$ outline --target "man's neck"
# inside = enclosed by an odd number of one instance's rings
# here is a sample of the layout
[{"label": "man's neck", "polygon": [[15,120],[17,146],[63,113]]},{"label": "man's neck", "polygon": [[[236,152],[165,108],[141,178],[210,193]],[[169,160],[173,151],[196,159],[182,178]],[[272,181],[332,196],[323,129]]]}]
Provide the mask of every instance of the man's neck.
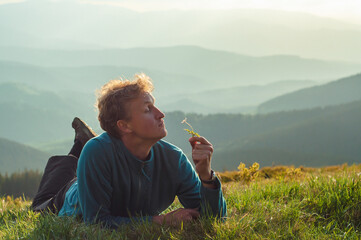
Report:
[{"label": "man's neck", "polygon": [[125,135],[121,137],[121,139],[126,148],[136,157],[139,159],[144,161],[147,160],[149,154],[152,147],[157,141],[146,141],[135,138]]}]

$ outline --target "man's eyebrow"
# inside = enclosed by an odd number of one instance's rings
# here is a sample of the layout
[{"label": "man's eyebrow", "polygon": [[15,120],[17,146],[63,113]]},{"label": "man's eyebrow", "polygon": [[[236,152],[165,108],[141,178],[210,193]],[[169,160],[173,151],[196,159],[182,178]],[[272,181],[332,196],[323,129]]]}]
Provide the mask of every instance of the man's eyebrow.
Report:
[{"label": "man's eyebrow", "polygon": [[150,100],[148,100],[148,99],[144,101],[144,104],[152,103],[153,105],[155,102],[155,98],[153,97],[152,96]]}]

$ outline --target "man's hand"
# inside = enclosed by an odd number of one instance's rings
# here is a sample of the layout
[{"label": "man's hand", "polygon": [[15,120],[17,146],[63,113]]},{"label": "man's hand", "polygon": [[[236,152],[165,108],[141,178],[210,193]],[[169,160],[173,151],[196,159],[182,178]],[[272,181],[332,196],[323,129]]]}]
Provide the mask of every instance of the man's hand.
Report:
[{"label": "man's hand", "polygon": [[211,143],[206,139],[203,137],[190,137],[189,141],[192,147],[192,158],[194,162],[195,166],[195,169],[198,174],[200,179],[205,180],[210,180],[211,176],[211,160],[213,152],[213,147]]},{"label": "man's hand", "polygon": [[197,209],[188,209],[180,208],[175,210],[164,215],[160,215],[156,216],[153,217],[153,222],[160,224],[164,224],[172,226],[176,226],[180,224],[182,222],[188,222],[198,218],[200,214],[199,213]]}]

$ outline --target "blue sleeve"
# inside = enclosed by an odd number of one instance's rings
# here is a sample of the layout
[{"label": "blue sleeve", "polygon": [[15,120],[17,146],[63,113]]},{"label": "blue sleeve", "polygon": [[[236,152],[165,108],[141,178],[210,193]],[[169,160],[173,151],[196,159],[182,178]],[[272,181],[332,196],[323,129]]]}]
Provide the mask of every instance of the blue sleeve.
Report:
[{"label": "blue sleeve", "polygon": [[117,228],[119,225],[124,224],[138,222],[151,222],[152,218],[151,216],[132,218],[113,216],[110,211],[112,191],[111,178],[111,168],[109,163],[110,153],[106,151],[98,140],[92,138],[84,147],[80,156],[77,169],[79,201],[83,216],[84,221],[88,223],[94,223],[99,222],[104,225],[111,228]]},{"label": "blue sleeve", "polygon": [[216,189],[212,189],[204,187],[199,178],[193,167],[187,158],[183,153],[181,156],[179,170],[178,175],[179,183],[178,194],[178,198],[181,204],[186,208],[200,208],[200,212],[202,216],[225,217],[227,214],[227,209],[226,204],[221,188],[221,183],[217,177],[216,183],[217,187]]}]

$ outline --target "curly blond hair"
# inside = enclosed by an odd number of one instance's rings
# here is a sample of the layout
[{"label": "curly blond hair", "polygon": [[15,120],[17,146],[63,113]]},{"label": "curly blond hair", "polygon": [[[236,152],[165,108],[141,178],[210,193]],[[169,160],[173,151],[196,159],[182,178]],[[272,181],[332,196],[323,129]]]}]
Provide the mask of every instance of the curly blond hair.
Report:
[{"label": "curly blond hair", "polygon": [[111,135],[119,138],[120,134],[117,128],[117,120],[129,120],[130,117],[127,105],[129,104],[129,102],[137,98],[142,93],[146,92],[151,93],[154,88],[152,83],[150,77],[143,73],[139,74],[135,74],[132,80],[123,79],[117,80],[112,80],[102,86],[102,88],[97,91],[97,99],[96,106],[99,112],[98,117],[99,122],[102,129],[107,132]]}]

